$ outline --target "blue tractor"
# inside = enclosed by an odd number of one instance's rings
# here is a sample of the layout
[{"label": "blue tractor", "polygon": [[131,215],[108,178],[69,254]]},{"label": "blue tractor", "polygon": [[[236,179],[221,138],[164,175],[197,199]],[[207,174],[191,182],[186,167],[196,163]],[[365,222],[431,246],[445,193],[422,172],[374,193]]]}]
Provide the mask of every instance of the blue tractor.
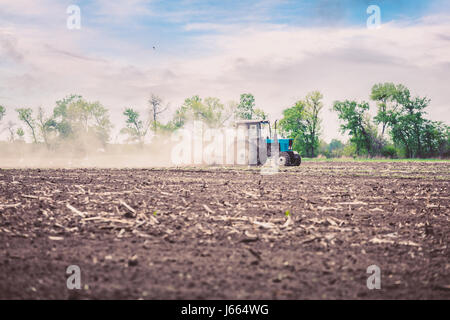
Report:
[{"label": "blue tractor", "polygon": [[[293,139],[289,138],[284,138],[278,139],[276,129],[277,120],[275,123],[275,130],[272,138],[272,132],[270,122],[266,120],[242,120],[235,123],[239,126],[242,125],[249,129],[253,127],[254,131],[256,128],[256,141],[258,141],[256,149],[257,151],[257,165],[264,165],[266,161],[274,156],[278,158],[277,161],[280,166],[299,166],[301,163],[301,157],[299,153],[293,150]],[[265,135],[261,132],[268,128],[265,133],[266,139],[260,138]],[[265,148],[266,152],[260,153],[261,148]]]},{"label": "blue tractor", "polygon": [[[273,149],[271,145],[278,142],[279,148],[279,157],[278,164],[282,166],[299,166],[301,163],[301,157],[299,153],[293,150],[293,138],[285,138],[277,139],[276,127],[277,121],[275,121],[275,131],[273,139],[268,137],[266,139],[267,149],[267,153],[268,157],[271,157],[271,153]],[[271,132],[270,123],[269,121],[261,121],[261,124],[268,124],[269,128],[270,136],[272,136]]]}]

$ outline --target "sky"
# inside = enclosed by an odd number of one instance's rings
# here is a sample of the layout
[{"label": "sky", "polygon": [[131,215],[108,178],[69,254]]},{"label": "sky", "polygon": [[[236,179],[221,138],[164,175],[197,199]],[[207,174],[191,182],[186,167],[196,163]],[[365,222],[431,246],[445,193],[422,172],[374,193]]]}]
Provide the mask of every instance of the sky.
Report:
[{"label": "sky", "polygon": [[[450,1],[440,0],[423,1],[415,0],[345,0],[341,1],[323,0],[272,0],[250,1],[225,0],[219,1],[186,0],[170,1],[144,0],[113,1],[109,0],[0,0],[0,105],[7,107],[7,116],[0,125],[0,137],[5,138],[4,124],[10,120],[18,123],[14,108],[43,106],[50,113],[56,101],[72,93],[82,94],[88,101],[99,101],[110,109],[116,136],[124,122],[123,109],[131,107],[144,111],[151,93],[159,95],[171,107],[164,120],[189,97],[194,95],[219,97],[223,102],[238,101],[241,93],[254,93],[257,107],[265,110],[272,120],[281,118],[282,112],[311,91],[320,90],[324,96],[322,136],[326,141],[340,137],[338,116],[330,110],[333,101],[347,99],[368,101],[371,88],[375,83],[386,82],[401,83],[409,87],[413,95],[427,96],[432,100],[427,112],[430,119],[450,122]],[[71,4],[80,7],[80,29],[67,29],[67,20],[72,15],[66,11]],[[371,4],[380,7],[381,25],[377,28],[367,28],[367,21],[371,14],[366,11]]]}]

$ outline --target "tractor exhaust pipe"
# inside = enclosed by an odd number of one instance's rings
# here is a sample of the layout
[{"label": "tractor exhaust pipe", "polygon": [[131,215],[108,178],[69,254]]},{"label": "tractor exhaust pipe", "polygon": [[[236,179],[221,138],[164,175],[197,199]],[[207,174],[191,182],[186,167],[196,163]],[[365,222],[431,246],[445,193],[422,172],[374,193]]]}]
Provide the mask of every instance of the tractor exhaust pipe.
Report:
[{"label": "tractor exhaust pipe", "polygon": [[277,132],[277,120],[275,120],[274,127],[274,135],[273,140],[274,138],[274,143],[278,143]]}]

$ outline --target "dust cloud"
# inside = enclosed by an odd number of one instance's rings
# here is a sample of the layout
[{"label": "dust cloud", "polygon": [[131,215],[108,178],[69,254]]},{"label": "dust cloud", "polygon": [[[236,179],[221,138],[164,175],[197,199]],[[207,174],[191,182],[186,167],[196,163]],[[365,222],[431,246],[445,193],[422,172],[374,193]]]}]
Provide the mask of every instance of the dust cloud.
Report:
[{"label": "dust cloud", "polygon": [[3,168],[136,168],[172,166],[171,158],[170,137],[162,136],[147,144],[114,144],[100,145],[94,142],[92,144],[66,143],[56,146],[48,147],[44,144],[36,144],[21,142],[0,142],[0,167]]},{"label": "dust cloud", "polygon": [[249,141],[248,132],[235,126],[221,126],[211,127],[200,121],[187,122],[184,127],[172,132],[160,133],[151,137],[150,142],[143,143],[103,144],[92,135],[77,135],[75,139],[54,140],[50,143],[27,143],[23,141],[5,142],[0,142],[0,168],[137,168],[160,167],[244,165],[248,164]]}]

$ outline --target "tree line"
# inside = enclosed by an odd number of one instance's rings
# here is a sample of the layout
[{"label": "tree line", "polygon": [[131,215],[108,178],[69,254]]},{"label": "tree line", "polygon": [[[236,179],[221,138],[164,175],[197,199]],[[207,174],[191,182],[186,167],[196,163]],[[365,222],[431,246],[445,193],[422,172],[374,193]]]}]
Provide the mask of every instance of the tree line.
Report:
[{"label": "tree line", "polygon": [[[351,145],[354,149],[354,153],[359,156],[374,156],[414,158],[449,157],[449,126],[440,121],[433,121],[425,118],[426,110],[432,100],[426,97],[413,96],[408,88],[401,84],[385,83],[373,85],[369,98],[376,103],[377,109],[376,115],[372,120],[368,114],[369,103],[364,101],[360,102],[347,100],[334,102],[333,108],[342,122],[340,131],[349,133]],[[381,131],[377,129],[381,126]]]},{"label": "tree line", "polygon": [[[109,118],[108,110],[99,102],[89,102],[79,95],[70,95],[61,100],[56,101],[56,105],[50,115],[41,106],[36,110],[29,108],[15,108],[18,119],[23,126],[19,126],[11,120],[5,125],[9,133],[9,142],[23,142],[26,130],[30,135],[31,139],[34,144],[43,144],[50,149],[55,149],[60,145],[66,142],[71,142],[75,144],[85,143],[89,144],[93,141],[106,145],[110,138],[110,133],[113,126]],[[4,107],[0,107],[0,120],[2,119],[6,111]]]},{"label": "tree line", "polygon": [[357,157],[417,158],[450,157],[450,139],[449,126],[440,121],[433,121],[426,118],[426,109],[432,101],[426,97],[413,96],[408,88],[401,84],[383,83],[373,85],[369,96],[376,106],[376,115],[372,119],[369,113],[370,105],[367,101],[344,100],[333,102],[332,110],[337,113],[340,123],[341,133],[349,135],[349,141],[344,143],[334,138],[329,144],[320,139],[321,120],[319,114],[323,107],[322,94],[317,91],[308,94],[305,98],[298,101],[291,107],[283,111],[283,117],[280,122],[283,131],[290,137],[294,139],[294,149],[306,157],[315,157],[320,154],[329,157],[340,157],[344,156]]},{"label": "tree line", "polygon": [[[323,95],[318,91],[313,91],[284,110],[278,126],[279,133],[294,140],[293,148],[305,157],[316,157],[320,155],[327,157],[340,157],[344,156],[357,157],[420,158],[449,157],[450,139],[449,126],[442,122],[426,119],[426,109],[431,101],[426,97],[413,97],[409,89],[400,84],[385,83],[373,85],[369,97],[376,106],[376,117],[369,116],[370,102],[350,100],[335,101],[331,109],[336,112],[341,124],[340,131],[350,137],[346,143],[334,138],[329,144],[321,140],[323,100]],[[6,125],[10,142],[23,142],[27,131],[33,143],[45,145],[49,149],[55,149],[67,142],[78,145],[97,143],[99,147],[106,147],[111,141],[111,132],[113,128],[108,109],[97,101],[91,102],[79,95],[72,94],[56,102],[52,112],[48,113],[41,107],[36,110],[29,108],[15,108],[21,127],[10,120]],[[214,97],[201,98],[197,95],[187,98],[181,106],[176,109],[170,120],[164,123],[161,120],[170,107],[159,96],[152,94],[143,113],[130,106],[123,111],[124,122],[119,133],[124,136],[126,142],[143,145],[150,134],[167,134],[181,128],[190,120],[200,120],[213,128],[219,128],[241,119],[249,120],[256,119],[266,120],[268,116],[262,109],[256,108],[254,96],[249,92],[240,95],[240,101],[224,103]],[[0,122],[5,117],[6,107],[0,106]]]}]

